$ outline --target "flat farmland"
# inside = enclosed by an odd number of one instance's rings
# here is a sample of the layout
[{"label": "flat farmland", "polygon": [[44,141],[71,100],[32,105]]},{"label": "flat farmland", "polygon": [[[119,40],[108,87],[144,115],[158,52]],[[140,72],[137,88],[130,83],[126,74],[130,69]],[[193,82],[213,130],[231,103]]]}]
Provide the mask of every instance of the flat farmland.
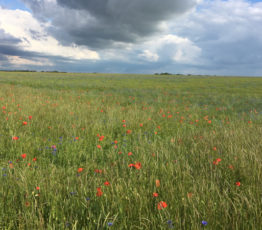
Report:
[{"label": "flat farmland", "polygon": [[253,229],[257,230],[262,229],[262,85],[262,78],[170,75],[143,75],[11,72],[0,72],[0,229],[173,229]]}]

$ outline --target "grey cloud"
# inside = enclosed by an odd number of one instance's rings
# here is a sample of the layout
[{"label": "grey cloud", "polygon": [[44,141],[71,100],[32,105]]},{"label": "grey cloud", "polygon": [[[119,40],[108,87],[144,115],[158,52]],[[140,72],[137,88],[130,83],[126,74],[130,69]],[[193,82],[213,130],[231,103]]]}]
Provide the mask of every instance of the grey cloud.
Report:
[{"label": "grey cloud", "polygon": [[57,4],[49,1],[23,0],[27,6],[31,8],[34,14],[39,19],[44,21],[47,17],[52,23],[50,31],[62,44],[66,45],[74,43],[80,45],[85,45],[91,48],[108,48],[114,46],[117,42],[126,43],[136,43],[155,33],[161,32],[160,23],[183,13],[195,6],[196,0],[165,0],[161,1],[157,0],[98,0],[57,0]]},{"label": "grey cloud", "polygon": [[21,40],[14,37],[6,33],[5,32],[4,30],[0,29],[0,45],[11,44],[16,44],[20,42]]},{"label": "grey cloud", "polygon": [[240,1],[235,4],[234,1],[208,1],[203,3],[198,10],[188,17],[177,21],[174,23],[172,29],[176,29],[176,34],[180,36],[189,38],[197,46],[202,50],[201,60],[202,64],[199,69],[202,71],[207,69],[207,73],[211,73],[216,74],[220,73],[257,75],[258,72],[262,70],[261,62],[262,64],[262,16],[258,13],[262,11],[262,5],[253,3],[246,1]]}]

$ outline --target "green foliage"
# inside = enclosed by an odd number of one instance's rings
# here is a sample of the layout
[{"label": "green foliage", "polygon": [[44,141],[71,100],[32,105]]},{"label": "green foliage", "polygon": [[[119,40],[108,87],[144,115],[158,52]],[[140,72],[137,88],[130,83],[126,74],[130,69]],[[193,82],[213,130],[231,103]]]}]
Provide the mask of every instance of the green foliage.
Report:
[{"label": "green foliage", "polygon": [[[178,229],[261,229],[262,209],[261,190],[262,164],[262,78],[163,75],[159,76],[148,75],[92,74],[60,73],[0,72],[0,164],[1,168],[0,181],[0,229],[167,229],[171,228]],[[166,202],[167,207],[158,210],[160,200]],[[100,187],[103,195],[96,196]],[[160,180],[160,187],[155,181]],[[153,193],[159,194],[154,198]],[[12,138],[19,137],[18,141]],[[105,181],[110,183],[107,187]]]}]

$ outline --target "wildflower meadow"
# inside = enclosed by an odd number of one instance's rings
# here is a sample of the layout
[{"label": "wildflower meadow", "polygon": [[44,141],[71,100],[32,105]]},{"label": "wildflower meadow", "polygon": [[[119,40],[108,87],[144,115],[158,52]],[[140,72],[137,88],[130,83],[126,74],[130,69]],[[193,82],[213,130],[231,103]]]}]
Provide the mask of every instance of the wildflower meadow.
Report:
[{"label": "wildflower meadow", "polygon": [[0,72],[0,229],[124,229],[175,229],[196,230],[200,229],[259,230],[262,226],[262,78],[170,75],[135,75],[105,74]]}]

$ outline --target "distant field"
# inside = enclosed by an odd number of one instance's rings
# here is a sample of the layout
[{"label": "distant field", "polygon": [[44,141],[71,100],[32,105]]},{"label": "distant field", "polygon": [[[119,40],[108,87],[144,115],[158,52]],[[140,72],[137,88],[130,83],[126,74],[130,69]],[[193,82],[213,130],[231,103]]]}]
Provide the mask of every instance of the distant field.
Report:
[{"label": "distant field", "polygon": [[183,229],[187,230],[210,229],[251,229],[258,230],[262,228],[262,78],[235,77],[135,75],[103,74],[0,72],[0,219],[0,229],[149,229]]}]

